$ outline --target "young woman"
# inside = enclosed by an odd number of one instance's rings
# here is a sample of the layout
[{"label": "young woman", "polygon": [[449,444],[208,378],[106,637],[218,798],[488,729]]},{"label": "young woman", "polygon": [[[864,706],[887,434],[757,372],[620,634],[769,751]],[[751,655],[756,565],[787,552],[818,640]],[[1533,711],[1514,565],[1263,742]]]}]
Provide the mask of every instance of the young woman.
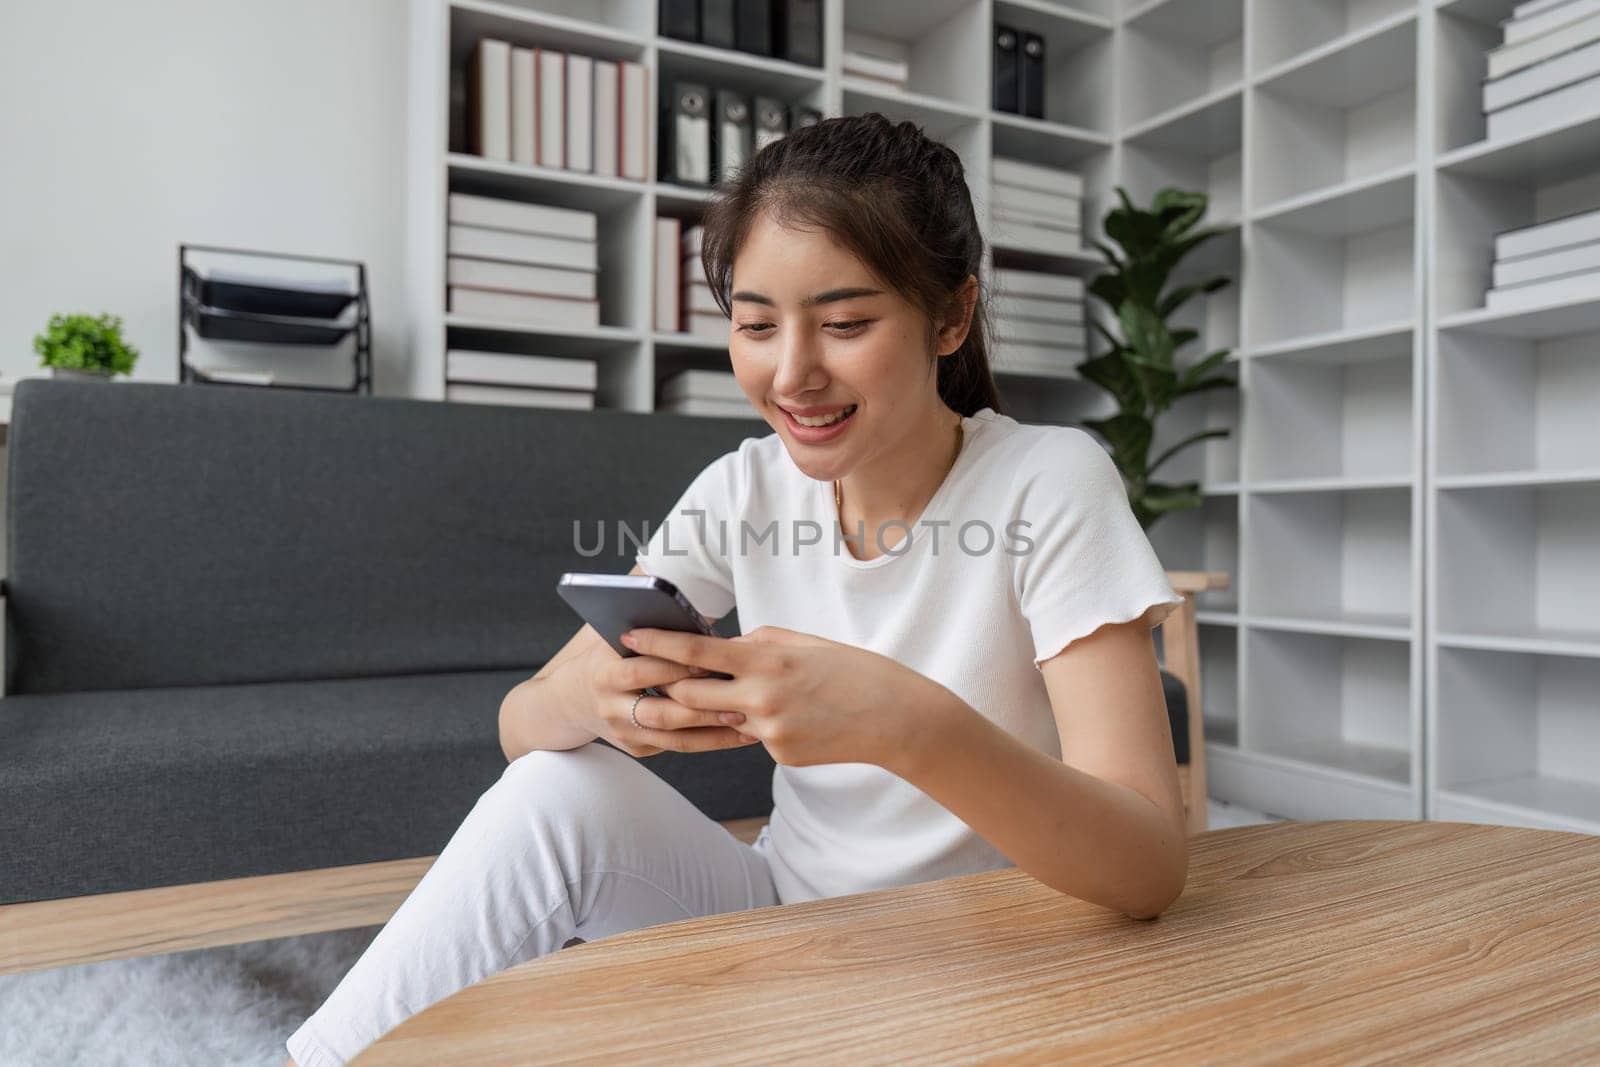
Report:
[{"label": "young woman", "polygon": [[[638,556],[634,571],[668,578],[710,619],[737,607],[745,633],[733,640],[640,629],[625,640],[641,655],[622,659],[586,626],[542,670],[507,694],[499,719],[508,768],[476,804],[439,858],[326,1002],[287,1042],[301,1067],[336,1066],[409,1016],[489,974],[572,943],[679,919],[894,886],[1014,865],[1055,889],[1141,919],[1156,916],[1180,894],[1188,872],[1184,814],[1150,628],[1179,603],[1132,512],[1112,460],[1084,430],[1022,424],[1001,413],[988,363],[978,274],[983,243],[959,158],[911,125],[873,115],[825,120],[763,149],[707,214],[703,259],[708,280],[730,318],[730,359],[743,392],[774,430],[707,465]],[[772,819],[753,847],[740,842],[630,756],[723,748],[760,742],[776,761]]]}]

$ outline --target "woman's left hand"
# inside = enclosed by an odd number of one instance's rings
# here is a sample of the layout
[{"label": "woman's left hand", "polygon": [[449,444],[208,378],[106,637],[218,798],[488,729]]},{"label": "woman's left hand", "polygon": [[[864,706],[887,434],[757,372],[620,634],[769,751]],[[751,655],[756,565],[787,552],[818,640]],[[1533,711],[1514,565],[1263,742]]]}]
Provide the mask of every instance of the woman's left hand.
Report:
[{"label": "woman's left hand", "polygon": [[887,766],[908,739],[902,724],[906,710],[919,706],[919,692],[937,683],[890,658],[864,649],[775,626],[765,626],[731,639],[650,628],[635,629],[623,635],[623,644],[640,653],[732,675],[731,680],[692,676],[658,687],[666,696],[691,709],[723,711],[723,722],[760,740],[777,763],[790,766],[858,762]]}]

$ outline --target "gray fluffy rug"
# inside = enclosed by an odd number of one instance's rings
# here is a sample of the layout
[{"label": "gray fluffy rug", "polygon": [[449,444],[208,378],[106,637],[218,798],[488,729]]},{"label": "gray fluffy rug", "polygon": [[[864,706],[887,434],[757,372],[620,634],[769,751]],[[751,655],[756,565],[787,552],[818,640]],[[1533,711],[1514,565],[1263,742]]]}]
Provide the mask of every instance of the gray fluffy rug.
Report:
[{"label": "gray fluffy rug", "polygon": [[285,1039],[321,1004],[380,929],[376,926],[148,957],[101,962],[0,978],[0,1063],[8,1067],[143,1067],[202,1064],[224,1067],[280,1067],[287,1057]]}]

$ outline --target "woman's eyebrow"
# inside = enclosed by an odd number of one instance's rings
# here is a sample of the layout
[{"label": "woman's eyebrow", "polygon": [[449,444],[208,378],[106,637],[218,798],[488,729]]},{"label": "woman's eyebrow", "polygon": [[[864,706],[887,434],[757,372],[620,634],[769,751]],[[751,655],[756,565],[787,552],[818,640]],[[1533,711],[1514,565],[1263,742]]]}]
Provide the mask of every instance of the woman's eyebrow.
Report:
[{"label": "woman's eyebrow", "polygon": [[[881,295],[883,291],[877,289],[857,287],[848,287],[830,290],[802,299],[801,307],[810,307],[822,304],[863,297]],[[732,300],[756,303],[768,306],[776,306],[776,302],[767,296],[749,291],[739,291],[732,294]]]}]

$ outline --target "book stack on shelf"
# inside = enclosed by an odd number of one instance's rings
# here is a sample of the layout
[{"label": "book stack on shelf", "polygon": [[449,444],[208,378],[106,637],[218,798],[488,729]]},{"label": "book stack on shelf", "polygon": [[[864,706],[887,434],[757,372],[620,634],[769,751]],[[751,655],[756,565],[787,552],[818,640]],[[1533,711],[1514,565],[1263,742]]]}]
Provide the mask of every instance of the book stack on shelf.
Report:
[{"label": "book stack on shelf", "polygon": [[636,62],[607,60],[541,48],[516,47],[503,40],[480,38],[472,50],[466,75],[465,126],[467,151],[483,158],[522,165],[556,168],[640,181],[646,180],[648,88],[645,68]]},{"label": "book stack on shelf", "polygon": [[[371,327],[364,266],[357,262],[195,245],[180,245],[179,340],[179,383],[214,383],[352,392],[371,390]],[[336,347],[353,337],[354,380],[349,386],[283,380],[277,371],[249,365],[247,353],[298,363],[307,376],[325,380],[338,372],[323,358],[295,359],[299,350]],[[253,263],[276,261],[278,272],[264,266],[245,271],[218,265],[247,256]],[[195,357],[201,341],[207,342],[205,362]]]},{"label": "book stack on shelf", "polygon": [[1592,298],[1600,293],[1600,210],[1592,210],[1496,235],[1493,286],[1487,294],[1486,307],[1498,310],[1512,310],[1539,304]]},{"label": "book stack on shelf", "polygon": [[997,111],[1042,119],[1044,115],[1045,42],[1042,36],[997,23],[993,33],[993,84],[992,107]]},{"label": "book stack on shelf", "polygon": [[909,77],[908,47],[903,43],[853,31],[846,33],[841,66],[843,75],[876,83],[895,90],[905,91]]},{"label": "book stack on shelf", "polygon": [[592,410],[597,384],[597,363],[591,359],[455,350],[446,352],[446,401]]},{"label": "book stack on shelf", "polygon": [[694,336],[726,344],[728,337],[729,321],[718,306],[701,267],[701,258],[704,229],[702,225],[693,225],[683,232],[680,243],[681,309],[681,329]]},{"label": "book stack on shelf", "polygon": [[1600,106],[1600,0],[1529,0],[1514,7],[1511,18],[1502,23],[1503,45],[1488,52],[1488,78],[1483,85],[1483,109],[1487,117],[1487,136],[1491,139],[1512,138],[1535,128],[1560,121],[1576,110],[1592,110]]},{"label": "book stack on shelf", "polygon": [[699,416],[756,418],[754,411],[732,372],[698,369],[685,369],[663,380],[657,411]]},{"label": "book stack on shelf", "polygon": [[993,242],[996,246],[1019,251],[1062,256],[1082,254],[1081,233],[1083,181],[1079,175],[1060,169],[1017,160],[995,157],[992,163],[992,200]]},{"label": "book stack on shelf", "polygon": [[661,0],[659,29],[663,36],[719,48],[772,57],[814,67],[822,66],[822,0]]},{"label": "book stack on shelf", "polygon": [[731,179],[755,152],[786,135],[792,126],[812,125],[821,120],[821,112],[806,106],[791,107],[773,96],[751,95],[729,88],[717,88],[698,81],[676,81],[662,88],[658,170],[660,180],[688,186],[710,186]]},{"label": "book stack on shelf", "polygon": [[1084,295],[1083,280],[1073,276],[997,267],[994,271],[994,300],[990,316],[996,340],[995,366],[998,371],[1070,378],[1085,355]]},{"label": "book stack on shelf", "polygon": [[598,217],[593,212],[452,192],[448,198],[447,272],[449,312],[558,329],[593,328],[599,325],[599,306],[596,291]]}]

